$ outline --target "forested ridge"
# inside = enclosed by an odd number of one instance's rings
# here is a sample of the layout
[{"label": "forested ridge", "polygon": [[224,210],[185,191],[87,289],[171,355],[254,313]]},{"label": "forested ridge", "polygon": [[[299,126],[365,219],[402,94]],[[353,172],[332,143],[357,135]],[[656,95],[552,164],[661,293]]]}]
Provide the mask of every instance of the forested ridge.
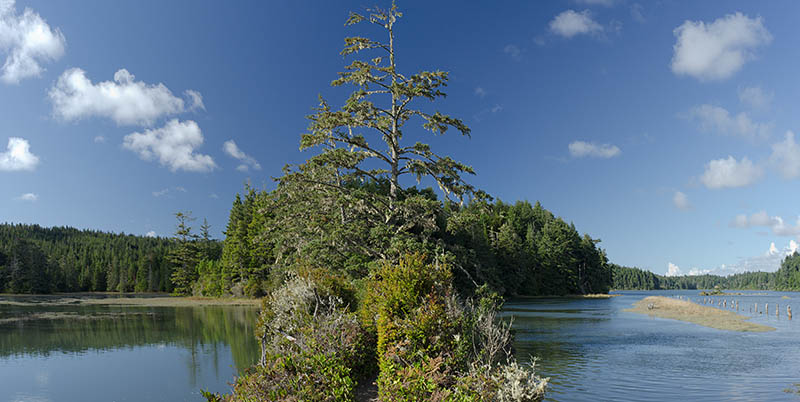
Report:
[{"label": "forested ridge", "polygon": [[620,290],[699,289],[711,289],[718,287],[723,289],[752,290],[800,291],[800,254],[796,253],[786,256],[777,272],[746,272],[728,276],[708,275],[663,276],[645,270],[611,264],[613,273],[613,289]]},{"label": "forested ridge", "polygon": [[12,293],[39,293],[93,291],[135,292],[169,292],[173,289],[170,278],[172,269],[165,257],[175,244],[172,239],[146,237],[64,227],[45,228],[38,225],[10,224],[0,224],[0,291]]}]

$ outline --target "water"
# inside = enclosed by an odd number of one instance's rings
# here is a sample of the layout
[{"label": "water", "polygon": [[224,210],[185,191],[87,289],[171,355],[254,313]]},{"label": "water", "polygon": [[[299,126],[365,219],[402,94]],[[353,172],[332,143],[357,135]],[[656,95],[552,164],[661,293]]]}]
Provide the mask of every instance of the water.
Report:
[{"label": "water", "polygon": [[226,392],[235,375],[253,364],[260,354],[253,332],[257,308],[236,306],[160,307],[127,307],[108,305],[8,305],[2,301],[30,301],[31,298],[0,297],[0,402],[34,401],[202,401],[199,391]]},{"label": "water", "polygon": [[[507,303],[504,316],[513,316],[516,333],[515,348],[517,358],[526,362],[530,356],[538,356],[537,368],[540,375],[551,378],[548,401],[577,401],[730,400],[735,401],[800,400],[797,396],[782,391],[800,381],[800,293],[784,292],[742,291],[746,295],[714,297],[728,300],[728,310],[737,311],[730,308],[730,300],[739,300],[740,314],[752,317],[751,322],[775,327],[776,331],[760,333],[747,333],[718,330],[680,321],[656,318],[623,311],[642,298],[654,295],[688,298],[700,303],[704,297],[693,291],[616,292],[622,295],[609,299],[551,299],[517,300]],[[765,303],[769,303],[769,315],[749,312],[755,302],[763,313]],[[789,321],[786,313],[786,305],[792,305],[795,320]],[[775,317],[775,302],[780,305],[780,315]]]}]

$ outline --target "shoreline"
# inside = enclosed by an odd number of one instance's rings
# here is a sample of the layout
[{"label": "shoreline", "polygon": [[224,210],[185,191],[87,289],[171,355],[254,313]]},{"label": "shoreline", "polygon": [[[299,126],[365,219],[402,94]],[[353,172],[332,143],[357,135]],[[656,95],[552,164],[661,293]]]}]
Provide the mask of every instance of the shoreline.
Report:
[{"label": "shoreline", "polygon": [[641,314],[692,323],[715,329],[742,332],[767,332],[776,330],[776,328],[749,322],[750,317],[744,316],[733,312],[705,306],[687,301],[673,299],[661,296],[648,296],[634,303],[632,307],[623,311]]},{"label": "shoreline", "polygon": [[552,298],[573,299],[609,299],[615,297],[622,296],[619,294],[605,294],[601,293],[599,294],[587,294],[583,295],[579,294],[565,295],[557,295],[529,296],[521,295],[510,297],[509,300],[526,299],[548,299]]},{"label": "shoreline", "polygon": [[[221,298],[186,296],[172,296],[162,293],[125,293],[101,292],[83,292],[81,293],[31,294],[0,294],[0,305],[35,306],[74,305],[103,305],[126,306],[159,307],[225,306],[246,306],[259,307],[262,299],[239,298]],[[6,298],[13,298],[13,301]]]}]

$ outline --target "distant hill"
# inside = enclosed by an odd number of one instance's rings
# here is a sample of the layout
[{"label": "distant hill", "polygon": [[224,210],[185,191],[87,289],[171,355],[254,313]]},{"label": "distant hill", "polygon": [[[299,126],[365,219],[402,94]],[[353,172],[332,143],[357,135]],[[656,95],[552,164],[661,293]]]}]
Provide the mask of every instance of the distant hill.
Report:
[{"label": "distant hill", "polygon": [[164,257],[174,245],[173,239],[157,238],[62,227],[45,228],[38,225],[0,224],[0,292],[13,293],[37,293],[91,291],[148,292],[168,292],[173,289],[170,281],[171,267]]}]

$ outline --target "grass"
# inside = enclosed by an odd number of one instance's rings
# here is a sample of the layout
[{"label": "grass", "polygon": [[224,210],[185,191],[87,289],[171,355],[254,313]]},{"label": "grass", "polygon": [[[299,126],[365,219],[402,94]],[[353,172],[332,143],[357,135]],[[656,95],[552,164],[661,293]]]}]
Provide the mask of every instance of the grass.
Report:
[{"label": "grass", "polygon": [[[716,308],[699,305],[688,301],[679,300],[658,296],[649,296],[635,303],[631,308],[624,311],[639,313],[657,317],[684,321],[716,329],[743,332],[766,332],[776,330],[772,327],[748,322],[748,317],[729,311],[721,310]],[[652,309],[647,307],[653,305]]]}]

